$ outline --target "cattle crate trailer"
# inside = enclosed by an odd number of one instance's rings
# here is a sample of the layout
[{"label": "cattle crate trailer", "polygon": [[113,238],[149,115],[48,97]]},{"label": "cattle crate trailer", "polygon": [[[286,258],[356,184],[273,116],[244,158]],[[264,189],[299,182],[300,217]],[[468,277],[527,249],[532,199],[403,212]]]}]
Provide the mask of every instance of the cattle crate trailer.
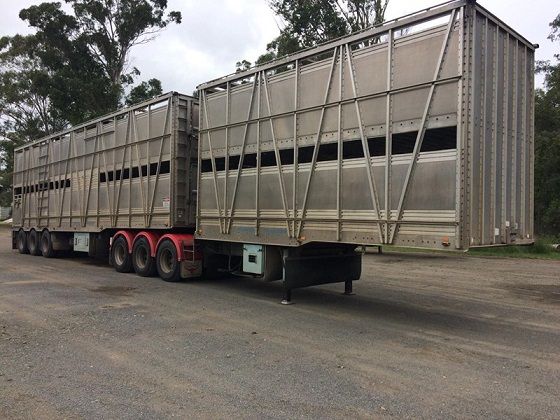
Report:
[{"label": "cattle crate trailer", "polygon": [[283,282],[287,303],[294,288],[344,281],[346,293],[352,293],[352,282],[360,278],[362,246],[390,245],[466,251],[469,247],[533,243],[534,113],[534,52],[536,47],[473,0],[459,0],[438,5],[250,69],[199,85],[199,101],[179,94],[169,94],[17,149],[14,179],[14,245],[24,252],[47,254],[65,245],[95,253],[108,251],[117,270],[149,275],[157,271],[164,280],[230,274]]},{"label": "cattle crate trailer", "polygon": [[13,221],[14,243],[20,252],[49,257],[62,250],[88,251],[90,255],[102,256],[109,254],[114,267],[121,272],[134,271],[143,276],[154,275],[157,270],[162,278],[169,280],[200,275],[201,265],[200,256],[195,253],[193,233],[195,224],[196,194],[198,104],[194,98],[176,93],[171,93],[77,126],[16,149],[13,191],[14,211]]}]

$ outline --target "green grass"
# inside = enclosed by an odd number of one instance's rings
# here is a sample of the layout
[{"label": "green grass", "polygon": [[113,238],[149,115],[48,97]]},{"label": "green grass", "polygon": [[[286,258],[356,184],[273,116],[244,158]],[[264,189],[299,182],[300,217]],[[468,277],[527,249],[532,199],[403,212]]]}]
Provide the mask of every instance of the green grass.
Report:
[{"label": "green grass", "polygon": [[[407,247],[398,246],[390,245],[383,245],[382,248],[383,253],[387,252],[388,254],[393,252],[398,253],[418,253],[441,254],[455,254],[459,253],[461,254],[464,252],[453,249],[446,250],[440,249]],[[372,253],[375,254],[378,250],[373,250]]]},{"label": "green grass", "polygon": [[[410,253],[451,254],[459,254],[467,256],[480,257],[522,258],[535,259],[543,259],[560,260],[560,252],[552,248],[551,244],[560,243],[560,238],[552,237],[541,237],[532,245],[516,245],[474,248],[469,249],[468,252],[458,251],[452,249],[448,250],[443,250],[424,248],[412,248],[396,246],[383,246],[383,252]],[[374,253],[377,251],[371,251]]]},{"label": "green grass", "polygon": [[548,259],[560,260],[560,252],[552,248],[551,244],[560,242],[556,238],[546,237],[537,239],[533,245],[514,245],[498,247],[478,248],[471,248],[467,253],[468,255],[477,256],[488,256],[510,258]]}]

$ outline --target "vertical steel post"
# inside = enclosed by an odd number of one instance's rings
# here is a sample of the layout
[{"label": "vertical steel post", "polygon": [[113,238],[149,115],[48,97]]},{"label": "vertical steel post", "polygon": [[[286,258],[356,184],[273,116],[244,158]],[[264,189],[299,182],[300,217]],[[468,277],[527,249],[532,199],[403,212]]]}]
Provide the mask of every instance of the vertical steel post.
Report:
[{"label": "vertical steel post", "polygon": [[519,76],[519,68],[518,63],[519,57],[519,43],[516,38],[514,43],[513,66],[513,94],[512,137],[511,139],[512,143],[511,147],[512,153],[511,165],[512,169],[512,175],[510,180],[511,196],[510,202],[511,212],[511,223],[513,224],[512,229],[518,229],[517,206],[517,178],[518,169],[517,165],[518,123],[518,108],[519,94],[518,90]]},{"label": "vertical steel post", "polygon": [[525,240],[526,238],[526,213],[525,209],[526,201],[526,153],[525,155],[527,138],[526,133],[526,101],[527,91],[526,87],[527,69],[527,47],[523,45],[523,55],[521,64],[522,64],[521,68],[522,74],[520,74],[521,88],[521,138],[520,157],[521,163],[520,174],[521,172],[520,181],[520,224],[519,229]]},{"label": "vertical steel post", "polygon": [[529,119],[529,140],[528,144],[529,154],[529,189],[530,187],[529,196],[529,233],[532,239],[534,236],[534,158],[535,160],[534,151],[534,117],[535,119],[534,111],[535,105],[534,82],[534,77],[530,77],[534,74],[534,54],[531,54],[531,59],[529,69],[530,102],[529,107],[530,116]]},{"label": "vertical steel post", "polygon": [[299,73],[300,71],[299,60],[295,60],[294,91],[294,103],[293,126],[293,147],[294,151],[293,158],[293,171],[294,169],[293,178],[293,211],[292,215],[293,219],[292,226],[292,237],[296,237],[296,229],[298,214],[298,205],[297,201],[298,187],[297,183],[298,179],[298,117],[299,95]]},{"label": "vertical steel post", "polygon": [[498,124],[498,57],[499,31],[499,27],[497,24],[494,32],[493,30],[493,38],[494,46],[492,54],[493,67],[492,80],[493,91],[492,100],[492,163],[491,192],[490,203],[491,207],[490,211],[491,233],[491,244],[496,244],[496,238],[495,232],[496,224],[497,190],[497,173],[496,173],[498,165],[497,158]]},{"label": "vertical steel post", "polygon": [[342,186],[343,152],[342,129],[342,104],[341,104],[343,97],[343,61],[344,63],[343,49],[339,48],[339,78],[338,82],[339,94],[339,102],[337,106],[337,131],[338,135],[337,146],[337,225],[336,240],[341,241],[342,217],[342,196],[341,192]]},{"label": "vertical steel post", "polygon": [[387,243],[389,238],[391,237],[391,230],[392,228],[390,223],[391,217],[391,211],[392,207],[391,202],[391,191],[392,181],[391,177],[392,173],[392,94],[391,96],[393,73],[393,50],[394,34],[392,29],[388,30],[387,49],[387,84],[386,107],[385,148],[385,189],[384,187],[385,215],[386,222],[385,229],[385,242]]},{"label": "vertical steel post", "polygon": [[463,184],[465,177],[465,166],[464,162],[465,156],[464,126],[465,118],[465,97],[468,97],[465,93],[467,75],[465,74],[467,51],[468,46],[465,31],[467,23],[465,19],[465,7],[461,7],[459,13],[459,24],[458,57],[458,73],[461,77],[458,81],[457,122],[457,132],[456,143],[457,147],[455,167],[456,173],[455,222],[455,248],[460,250],[462,241],[461,221],[465,219],[462,218],[463,213],[462,209],[464,197],[464,191]]},{"label": "vertical steel post", "polygon": [[484,18],[484,26],[481,35],[481,46],[480,57],[482,61],[481,68],[483,74],[480,86],[481,91],[480,96],[480,121],[479,130],[480,128],[479,151],[479,205],[478,216],[479,220],[478,227],[478,240],[480,245],[485,244],[486,222],[486,201],[487,197],[486,184],[486,140],[488,125],[487,116],[488,64],[488,18]]},{"label": "vertical steel post", "polygon": [[257,117],[256,160],[256,171],[255,180],[256,184],[255,199],[255,210],[256,216],[255,235],[259,237],[260,219],[259,199],[260,197],[260,182],[261,160],[261,149],[260,151],[261,143],[261,98],[262,82],[263,72],[259,72],[258,75],[257,108]]},{"label": "vertical steel post", "polygon": [[466,201],[464,219],[464,236],[463,240],[467,247],[473,244],[473,235],[472,228],[474,188],[473,184],[474,170],[474,161],[473,157],[474,151],[474,139],[475,113],[474,109],[475,87],[479,76],[474,69],[476,58],[476,45],[477,13],[475,7],[468,7],[469,14],[468,66],[468,102],[467,123],[468,127],[465,139],[466,155],[465,167],[466,165],[465,193]]},{"label": "vertical steel post", "polygon": [[226,84],[226,116],[225,139],[225,171],[223,204],[225,220],[224,218],[224,224],[227,224],[228,216],[229,218],[227,203],[228,184],[229,172],[229,126],[231,122],[231,115],[230,117],[231,110],[230,106],[231,98],[231,85],[229,81]]},{"label": "vertical steel post", "polygon": [[502,183],[501,187],[502,191],[502,219],[501,221],[502,243],[509,243],[508,228],[507,200],[508,192],[507,183],[508,161],[507,156],[508,152],[509,126],[509,86],[510,72],[509,55],[510,41],[508,32],[504,30],[504,84],[503,107],[503,131],[502,154]]}]

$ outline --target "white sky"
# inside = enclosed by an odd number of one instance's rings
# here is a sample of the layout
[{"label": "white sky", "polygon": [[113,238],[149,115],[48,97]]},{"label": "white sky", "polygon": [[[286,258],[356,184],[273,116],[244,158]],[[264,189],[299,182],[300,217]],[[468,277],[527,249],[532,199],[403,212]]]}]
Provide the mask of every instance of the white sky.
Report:
[{"label": "white sky", "polygon": [[[268,7],[266,0],[168,0],[169,9],[182,11],[183,21],[182,25],[172,25],[150,43],[136,47],[130,56],[130,65],[138,67],[142,73],[139,79],[144,80],[155,77],[162,81],[164,91],[177,91],[190,94],[198,84],[233,72],[237,61],[243,59],[253,61],[265,50],[266,44],[279,33],[275,17]],[[553,54],[560,51],[558,44],[554,46],[547,38],[550,31],[549,24],[560,12],[560,3],[556,0],[481,0],[480,3],[532,42],[540,44],[537,54],[537,60],[552,59]],[[0,0],[0,36],[29,32],[29,28],[18,18],[19,10],[33,4],[42,3],[37,0]],[[441,0],[390,0],[386,18],[391,19],[437,4]]]}]

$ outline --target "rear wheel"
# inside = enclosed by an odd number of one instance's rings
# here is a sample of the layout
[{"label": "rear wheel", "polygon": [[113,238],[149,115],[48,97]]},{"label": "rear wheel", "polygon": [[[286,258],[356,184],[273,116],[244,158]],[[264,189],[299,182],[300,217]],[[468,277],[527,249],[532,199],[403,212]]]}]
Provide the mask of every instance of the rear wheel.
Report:
[{"label": "rear wheel", "polygon": [[16,241],[17,243],[17,248],[20,254],[25,254],[29,253],[29,251],[27,243],[27,236],[26,232],[22,229],[21,228],[18,232]]},{"label": "rear wheel", "polygon": [[123,236],[119,236],[113,241],[111,249],[111,259],[114,266],[117,272],[127,273],[132,271],[132,260],[131,255],[128,251],[128,244],[126,240]]},{"label": "rear wheel", "polygon": [[29,252],[32,255],[37,256],[41,254],[40,245],[40,234],[34,229],[33,229],[28,233],[27,238],[27,244]]},{"label": "rear wheel", "polygon": [[157,271],[156,263],[155,258],[151,256],[151,252],[150,245],[145,237],[140,238],[134,243],[132,255],[132,262],[135,272],[139,275],[143,277],[151,277],[155,275]]},{"label": "rear wheel", "polygon": [[51,258],[55,256],[55,250],[53,249],[52,238],[51,233],[47,230],[46,230],[42,233],[41,238],[40,247],[42,255],[47,258]]},{"label": "rear wheel", "polygon": [[156,258],[157,264],[157,270],[159,275],[164,281],[173,282],[177,282],[181,280],[180,273],[180,263],[178,259],[176,248],[172,241],[166,239],[159,245]]}]

